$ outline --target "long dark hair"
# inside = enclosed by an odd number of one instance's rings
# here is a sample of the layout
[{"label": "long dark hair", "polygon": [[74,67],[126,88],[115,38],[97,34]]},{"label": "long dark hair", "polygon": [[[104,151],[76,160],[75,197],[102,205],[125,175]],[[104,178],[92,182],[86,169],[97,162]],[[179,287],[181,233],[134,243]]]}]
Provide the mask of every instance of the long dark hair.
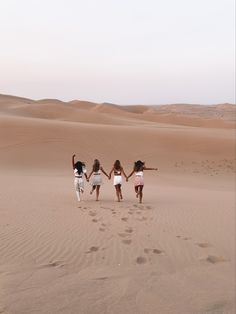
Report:
[{"label": "long dark hair", "polygon": [[83,171],[83,167],[85,167],[85,163],[81,162],[82,161],[77,161],[74,166],[75,168],[78,172],[78,174],[81,174]]},{"label": "long dark hair", "polygon": [[116,160],[114,164],[114,169],[117,170],[121,170],[122,167],[120,161],[118,160]]},{"label": "long dark hair", "polygon": [[95,159],[94,162],[93,167],[93,171],[96,172],[100,170],[100,163],[98,159]]},{"label": "long dark hair", "polygon": [[134,171],[136,172],[144,170],[143,169],[143,167],[145,163],[146,162],[142,162],[141,160],[139,160],[135,162],[134,165]]}]

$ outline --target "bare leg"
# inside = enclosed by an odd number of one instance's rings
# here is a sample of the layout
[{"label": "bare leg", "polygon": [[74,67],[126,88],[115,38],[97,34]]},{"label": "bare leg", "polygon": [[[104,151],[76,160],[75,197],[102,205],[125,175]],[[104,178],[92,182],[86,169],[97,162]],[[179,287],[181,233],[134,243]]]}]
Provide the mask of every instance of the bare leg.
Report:
[{"label": "bare leg", "polygon": [[138,198],[139,192],[139,186],[135,186],[135,191],[137,199]]},{"label": "bare leg", "polygon": [[120,196],[119,185],[115,185],[116,193],[118,202],[120,202]]},{"label": "bare leg", "polygon": [[143,194],[142,190],[143,192],[143,185],[139,186],[139,203],[142,203]]},{"label": "bare leg", "polygon": [[94,186],[93,184],[92,189],[90,192],[91,196],[93,192],[96,188],[95,184]]},{"label": "bare leg", "polygon": [[98,201],[99,195],[100,185],[97,185],[96,188],[96,201]]},{"label": "bare leg", "polygon": [[123,199],[121,188],[121,185],[119,185],[119,189],[120,199]]}]

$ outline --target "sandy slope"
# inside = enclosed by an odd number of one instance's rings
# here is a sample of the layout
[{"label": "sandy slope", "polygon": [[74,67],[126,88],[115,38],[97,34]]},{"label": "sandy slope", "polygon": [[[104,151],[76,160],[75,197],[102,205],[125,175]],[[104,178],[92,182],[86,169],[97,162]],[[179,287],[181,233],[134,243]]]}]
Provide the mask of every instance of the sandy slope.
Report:
[{"label": "sandy slope", "polygon": [[[38,102],[22,99],[6,99],[2,101],[0,96],[0,203],[0,313],[119,313],[162,314],[235,313],[235,130],[216,121],[217,128],[198,127],[152,122],[138,114],[120,110],[115,107],[108,114],[109,104],[102,105],[102,110],[97,104],[82,108],[74,101],[69,109],[61,102],[49,100]],[[144,204],[140,205],[134,195],[132,181],[123,184],[124,202],[116,203],[112,182],[104,178],[100,202],[94,202],[94,196],[89,195],[90,187],[87,183],[81,204],[76,203],[71,165],[71,155],[74,151],[81,160],[87,161],[87,167],[90,171],[94,157],[100,159],[106,171],[110,170],[113,162],[117,157],[121,160],[127,173],[132,170],[133,160],[145,159],[148,166],[158,166],[159,172],[145,172]]]}]

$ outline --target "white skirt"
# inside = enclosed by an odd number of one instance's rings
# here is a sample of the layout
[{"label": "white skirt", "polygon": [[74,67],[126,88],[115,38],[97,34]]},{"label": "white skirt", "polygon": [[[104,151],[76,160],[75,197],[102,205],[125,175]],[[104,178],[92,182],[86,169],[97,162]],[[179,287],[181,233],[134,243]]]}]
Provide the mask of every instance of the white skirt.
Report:
[{"label": "white skirt", "polygon": [[91,185],[93,186],[102,185],[102,178],[101,174],[95,174],[97,175],[93,175]]},{"label": "white skirt", "polygon": [[122,183],[122,176],[120,175],[114,175],[113,185],[115,186],[116,185],[121,185]]}]

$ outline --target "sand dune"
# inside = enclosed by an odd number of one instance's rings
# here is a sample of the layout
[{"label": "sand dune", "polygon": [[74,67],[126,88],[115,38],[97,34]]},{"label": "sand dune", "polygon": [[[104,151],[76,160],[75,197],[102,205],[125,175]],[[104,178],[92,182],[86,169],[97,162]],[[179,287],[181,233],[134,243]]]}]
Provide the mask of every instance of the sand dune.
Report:
[{"label": "sand dune", "polygon": [[[90,102],[73,100],[75,101],[65,102],[55,99],[45,99],[36,101],[25,98],[4,95],[0,95],[0,112],[28,117],[63,120],[79,122],[91,122],[99,124],[123,124],[124,119],[132,124],[132,120],[137,120],[137,122],[141,120],[169,124],[203,127],[220,128],[235,128],[236,124],[236,105],[224,104],[208,106],[179,104],[175,105],[149,106],[140,105],[134,106],[120,106],[113,104],[106,103],[98,104]],[[89,116],[84,112],[89,110]],[[92,113],[96,113],[101,115],[92,115]]]},{"label": "sand dune", "polygon": [[[125,108],[110,104],[98,104],[80,101],[64,102],[53,100],[34,101],[29,99],[0,95],[0,216],[0,313],[16,314],[35,313],[100,313],[157,314],[235,313],[235,139],[236,135],[232,116],[236,107],[229,105],[210,106],[206,108],[195,106],[179,105],[156,107]],[[94,158],[99,158],[105,170],[109,172],[115,159],[120,158],[127,174],[131,172],[134,160],[141,159],[146,161],[147,166],[158,167],[159,171],[145,171],[144,204],[139,204],[133,191],[133,178],[123,184],[124,201],[117,203],[113,183],[104,177],[99,203],[89,194],[90,185],[86,183],[82,203],[77,203],[74,190],[71,157],[73,153],[87,164],[87,170],[91,170]],[[216,115],[220,111],[222,116]]]}]

